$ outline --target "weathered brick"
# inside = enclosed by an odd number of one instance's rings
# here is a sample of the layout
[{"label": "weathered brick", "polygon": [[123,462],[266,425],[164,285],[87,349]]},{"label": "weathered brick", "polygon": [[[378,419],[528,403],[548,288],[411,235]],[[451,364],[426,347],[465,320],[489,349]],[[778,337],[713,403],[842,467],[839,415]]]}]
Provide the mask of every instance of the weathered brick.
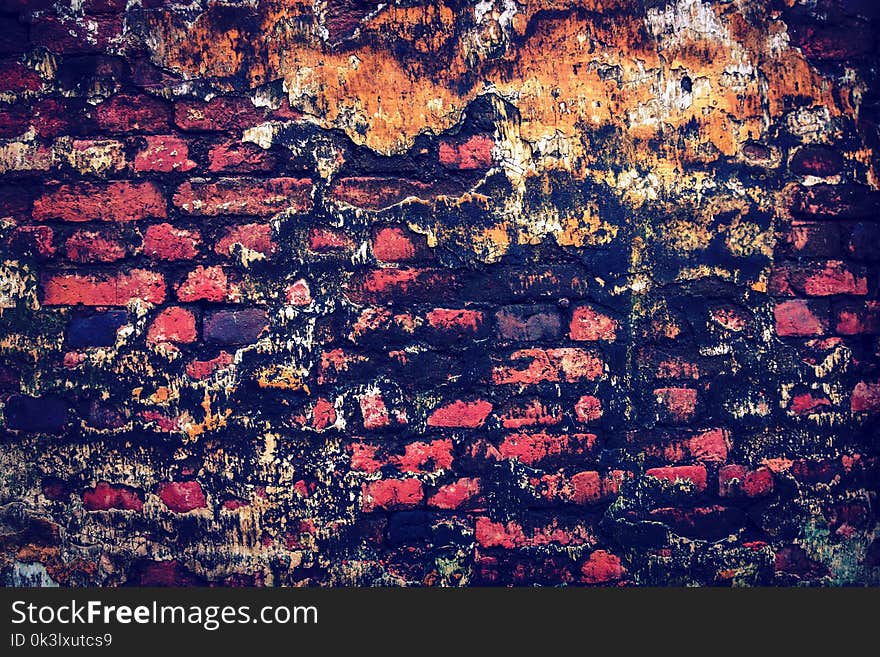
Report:
[{"label": "weathered brick", "polygon": [[441,486],[427,501],[428,506],[446,510],[460,509],[469,505],[480,493],[480,478],[462,477],[455,481]]},{"label": "weathered brick", "polygon": [[244,173],[269,172],[273,170],[277,163],[277,157],[272,153],[252,144],[234,140],[229,140],[213,145],[207,154],[209,163],[208,170],[213,173]]},{"label": "weathered brick", "polygon": [[790,170],[797,175],[810,175],[822,177],[830,176],[841,172],[844,162],[842,156],[834,149],[819,145],[801,147],[791,158]]},{"label": "weathered brick", "polygon": [[141,511],[143,507],[143,497],[141,492],[129,486],[113,484],[103,481],[97,483],[95,487],[84,490],[82,496],[83,508],[88,511],[101,511],[116,510]]},{"label": "weathered brick", "polygon": [[697,390],[690,388],[667,387],[655,389],[653,392],[661,418],[677,423],[686,423],[692,420],[696,414],[697,406]]},{"label": "weathered brick", "polygon": [[813,302],[797,299],[775,304],[774,313],[777,336],[783,337],[802,337],[822,335],[827,332],[829,323],[828,316],[829,310],[827,305],[823,302]]},{"label": "weathered brick", "polygon": [[546,426],[558,424],[562,421],[563,417],[558,407],[545,404],[537,398],[508,405],[500,416],[502,426],[506,429],[515,429],[532,426]]},{"label": "weathered brick", "polygon": [[423,500],[424,494],[421,482],[417,479],[409,478],[405,479],[389,479],[370,482],[363,485],[362,492],[362,510],[368,513],[377,509],[384,509],[389,510],[411,508],[420,504]]},{"label": "weathered brick", "polygon": [[170,113],[168,107],[163,101],[144,95],[129,95],[122,94],[114,96],[98,105],[96,111],[98,124],[102,129],[112,133],[125,134],[138,132],[151,133],[163,132],[168,129]]},{"label": "weathered brick", "polygon": [[81,263],[98,262],[113,262],[126,258],[127,252],[125,244],[119,239],[100,232],[83,230],[74,233],[65,241],[66,257],[70,260]]},{"label": "weathered brick", "polygon": [[409,262],[425,256],[427,252],[427,246],[425,238],[400,227],[383,227],[373,231],[372,245],[373,253],[378,260],[386,262]]},{"label": "weathered brick", "polygon": [[492,404],[486,400],[466,401],[456,400],[433,411],[427,420],[428,426],[438,427],[463,428],[476,428],[483,425],[493,408]]},{"label": "weathered brick", "polygon": [[200,484],[196,481],[183,481],[181,482],[163,482],[158,485],[157,494],[165,505],[171,510],[177,513],[186,513],[193,510],[207,507],[206,497]]},{"label": "weathered brick", "polygon": [[352,206],[372,210],[379,210],[397,204],[411,197],[418,199],[430,200],[442,193],[441,189],[434,185],[412,180],[392,178],[360,177],[340,178],[331,189],[331,197]]},{"label": "weathered brick", "polygon": [[578,348],[558,348],[556,349],[524,349],[513,352],[509,358],[510,365],[498,365],[492,371],[492,381],[496,384],[516,384],[527,385],[543,382],[575,382],[583,380],[596,380],[604,375],[604,362],[598,354]]},{"label": "weathered brick", "polygon": [[192,131],[222,131],[242,129],[256,125],[261,122],[261,114],[247,98],[218,96],[206,102],[194,100],[177,101],[174,107],[174,123],[183,130]]},{"label": "weathered brick", "polygon": [[231,256],[236,244],[252,253],[267,257],[272,256],[277,248],[273,238],[271,226],[267,223],[250,223],[227,227],[214,247],[215,252],[224,256]]},{"label": "weathered brick", "polygon": [[158,304],[164,302],[166,290],[164,277],[160,273],[136,269],[116,274],[85,274],[65,273],[46,276],[43,280],[43,305],[50,305],[123,306],[136,298],[152,303]]},{"label": "weathered brick", "polygon": [[701,465],[696,465],[692,466],[668,466],[648,469],[645,474],[656,479],[672,483],[683,482],[687,484],[692,484],[696,490],[701,492],[706,489],[707,483],[707,471],[705,467]]},{"label": "weathered brick", "polygon": [[852,412],[876,412],[880,411],[880,382],[871,382],[861,381],[856,384],[851,395],[851,408]]},{"label": "weathered brick", "polygon": [[194,258],[198,255],[201,242],[201,233],[197,229],[177,228],[168,223],[162,223],[149,226],[144,233],[143,252],[149,257],[164,260],[189,260]]},{"label": "weathered brick", "polygon": [[867,294],[867,277],[864,268],[851,266],[841,261],[834,260],[807,264],[784,263],[774,268],[769,284],[769,291],[776,296],[800,296],[820,297],[840,294],[863,295]]},{"label": "weathered brick", "polygon": [[514,341],[531,341],[551,340],[559,336],[561,329],[560,317],[556,308],[548,305],[531,305],[527,306],[506,306],[495,313],[496,331],[501,339]]},{"label": "weathered brick", "polygon": [[106,49],[111,39],[123,33],[123,23],[121,15],[92,16],[87,22],[71,18],[64,18],[53,16],[45,16],[31,24],[30,37],[34,46],[42,46],[52,52],[66,55],[84,53],[99,53]]},{"label": "weathered brick", "polygon": [[464,140],[442,140],[439,145],[439,160],[443,166],[454,169],[468,170],[488,168],[492,163],[492,153],[495,143],[492,137],[485,135],[474,135]]},{"label": "weathered brick", "polygon": [[195,316],[190,310],[180,307],[173,306],[162,310],[153,321],[148,331],[147,342],[153,344],[166,342],[179,343],[191,343],[197,340],[198,335]]},{"label": "weathered brick", "polygon": [[880,301],[872,301],[861,302],[853,301],[844,302],[835,305],[834,315],[835,319],[835,332],[841,335],[873,335],[880,334]]},{"label": "weathered brick", "polygon": [[311,204],[310,193],[311,181],[306,179],[286,178],[275,178],[264,180],[242,179],[225,179],[215,182],[186,182],[179,186],[173,198],[174,205],[186,214],[201,216],[242,215],[270,216],[285,210],[300,212],[310,209]]},{"label": "weathered brick", "polygon": [[80,183],[55,187],[34,201],[33,216],[36,221],[58,220],[75,222],[94,221],[108,221],[123,222],[166,217],[166,203],[161,191],[154,183],[112,182],[107,184],[89,183]]},{"label": "weathered brick", "polygon": [[133,165],[136,172],[150,172],[167,173],[176,171],[187,172],[197,167],[196,163],[189,158],[189,150],[187,141],[173,135],[145,136],[145,145],[136,155]]},{"label": "weathered brick", "polygon": [[581,306],[574,309],[570,326],[570,336],[572,340],[585,341],[593,341],[597,340],[608,341],[615,341],[618,325],[617,321],[605,314],[597,311],[591,306]]},{"label": "weathered brick", "polygon": [[457,286],[453,273],[445,270],[412,268],[414,269],[383,269],[371,270],[364,274],[353,276],[345,287],[345,294],[355,303],[380,303],[396,300],[403,302],[446,298],[451,296]]},{"label": "weathered brick", "polygon": [[308,246],[309,250],[315,253],[335,253],[348,252],[354,249],[355,244],[352,238],[343,231],[320,227],[314,227],[309,230],[308,237]]},{"label": "weathered brick", "polygon": [[600,399],[592,395],[584,395],[578,399],[574,406],[575,415],[579,422],[588,423],[599,420],[603,414],[602,404]]},{"label": "weathered brick", "polygon": [[229,279],[226,272],[222,267],[216,266],[205,267],[200,265],[188,273],[185,279],[177,286],[176,291],[177,298],[182,302],[192,302],[203,300],[214,302],[233,301],[238,299],[237,287]]}]

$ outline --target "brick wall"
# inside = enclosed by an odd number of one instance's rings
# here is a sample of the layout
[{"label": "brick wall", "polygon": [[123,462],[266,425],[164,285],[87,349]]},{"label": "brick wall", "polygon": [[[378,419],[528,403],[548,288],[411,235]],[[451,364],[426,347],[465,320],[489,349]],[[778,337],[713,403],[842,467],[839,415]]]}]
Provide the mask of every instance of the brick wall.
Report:
[{"label": "brick wall", "polygon": [[877,499],[880,437],[880,242],[876,10],[864,3],[647,3],[615,1],[401,5],[363,3],[42,1],[0,0],[0,392],[3,478],[0,482],[0,572],[5,583],[340,585],[767,585],[880,583]]}]

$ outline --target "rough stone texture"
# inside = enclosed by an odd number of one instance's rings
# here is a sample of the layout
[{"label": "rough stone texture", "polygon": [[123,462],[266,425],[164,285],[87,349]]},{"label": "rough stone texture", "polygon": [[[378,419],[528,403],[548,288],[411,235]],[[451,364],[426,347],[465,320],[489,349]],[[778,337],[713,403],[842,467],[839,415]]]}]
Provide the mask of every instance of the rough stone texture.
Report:
[{"label": "rough stone texture", "polygon": [[880,483],[880,228],[877,12],[868,3],[587,0],[499,0],[476,3],[228,1],[0,3],[4,29],[0,67],[0,466],[0,579],[32,563],[61,585],[810,585],[880,584],[877,490]]}]

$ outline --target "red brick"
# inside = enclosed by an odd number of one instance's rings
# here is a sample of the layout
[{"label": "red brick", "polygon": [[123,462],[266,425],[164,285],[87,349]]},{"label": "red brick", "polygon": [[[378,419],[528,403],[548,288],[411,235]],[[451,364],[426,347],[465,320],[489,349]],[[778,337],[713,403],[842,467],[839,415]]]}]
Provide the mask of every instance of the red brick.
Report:
[{"label": "red brick", "polygon": [[437,308],[427,313],[426,318],[430,326],[435,329],[439,330],[464,333],[469,332],[474,333],[478,331],[484,320],[484,314],[480,311],[461,309],[449,309]]},{"label": "red brick", "polygon": [[163,503],[172,511],[178,513],[186,513],[193,510],[208,507],[205,495],[200,484],[195,481],[184,481],[182,482],[163,482],[158,485],[158,494]]},{"label": "red brick", "polygon": [[30,69],[20,62],[12,60],[0,61],[0,92],[6,92],[15,94],[28,91],[37,91],[41,89],[43,84],[43,80],[37,72]]},{"label": "red brick", "polygon": [[792,221],[783,231],[777,244],[777,249],[795,256],[814,257],[839,257],[841,250],[841,229],[839,223],[800,221]]},{"label": "red brick", "polygon": [[392,178],[357,177],[339,179],[331,189],[331,197],[335,199],[356,207],[372,210],[377,210],[392,206],[410,197],[426,200],[430,200],[443,193],[441,189],[434,185],[411,180]]},{"label": "red brick", "polygon": [[492,165],[492,153],[495,143],[493,138],[485,135],[474,135],[464,141],[452,140],[441,141],[439,147],[439,160],[442,165],[449,168],[465,170],[470,170],[487,168]]},{"label": "red brick", "polygon": [[90,275],[84,274],[57,274],[45,278],[43,284],[43,305],[50,305],[122,306],[127,305],[132,299],[139,298],[151,303],[158,304],[164,302],[166,290],[164,277],[159,273],[136,269],[125,272],[121,272],[115,275],[103,274]]},{"label": "red brick", "polygon": [[828,309],[826,305],[799,299],[777,303],[774,309],[774,314],[777,334],[781,337],[798,337],[817,336],[825,334],[828,328]]},{"label": "red brick", "polygon": [[716,428],[699,432],[692,436],[688,441],[688,450],[691,456],[699,461],[706,463],[722,463],[726,461],[728,457],[729,445],[729,435],[724,429]]},{"label": "red brick", "polygon": [[598,437],[593,434],[573,434],[553,435],[540,432],[538,433],[520,433],[507,435],[497,449],[498,457],[504,459],[517,459],[524,464],[532,466],[552,457],[559,456],[579,457],[591,453]]},{"label": "red brick", "polygon": [[563,418],[558,408],[550,408],[539,399],[532,399],[525,402],[508,406],[500,417],[502,426],[507,429],[516,429],[531,426],[545,426],[559,424]]},{"label": "red brick", "polygon": [[649,477],[673,483],[680,481],[691,482],[695,487],[697,491],[701,492],[705,490],[707,486],[707,471],[705,467],[701,465],[694,465],[690,466],[668,466],[648,469],[645,474]]},{"label": "red brick", "polygon": [[841,172],[844,164],[843,157],[836,151],[826,146],[818,145],[808,145],[800,148],[791,159],[790,170],[797,175],[809,175],[821,177],[831,176]]},{"label": "red brick", "polygon": [[233,363],[234,359],[232,355],[222,350],[217,357],[207,360],[195,360],[188,364],[186,368],[187,375],[194,379],[203,380],[209,377],[217,370],[224,368]]},{"label": "red brick", "polygon": [[428,426],[454,428],[476,428],[482,426],[492,410],[492,404],[484,400],[478,400],[470,402],[458,400],[434,410],[427,420]]},{"label": "red brick", "polygon": [[175,171],[186,172],[193,169],[198,165],[189,158],[188,142],[180,138],[172,135],[145,136],[146,146],[136,154],[134,162],[134,171],[139,172],[152,172],[167,173]]},{"label": "red brick", "polygon": [[405,479],[390,479],[375,481],[363,484],[362,489],[362,511],[371,512],[377,509],[393,510],[398,509],[412,508],[419,505],[422,501],[424,496],[422,485],[418,479],[409,478]]},{"label": "red brick", "polygon": [[820,297],[840,294],[863,295],[867,294],[867,280],[864,268],[850,266],[838,260],[830,260],[823,263],[812,263],[805,265],[784,264],[776,267],[773,272],[769,284],[769,291],[776,296],[804,295],[814,297]]},{"label": "red brick", "polygon": [[382,395],[378,392],[369,392],[359,397],[359,403],[365,428],[371,430],[384,428],[394,424],[401,425],[406,424],[407,420],[405,413],[401,411],[389,411]]},{"label": "red brick", "polygon": [[384,464],[375,457],[379,449],[376,445],[375,446],[360,442],[348,445],[351,453],[350,468],[355,471],[360,472],[365,472],[371,474],[380,470]]},{"label": "red brick", "polygon": [[238,294],[235,286],[231,284],[224,269],[218,266],[205,267],[200,265],[188,274],[185,280],[179,284],[176,290],[177,298],[183,302],[192,302],[202,300],[216,302],[237,300]]},{"label": "red brick", "polygon": [[274,154],[250,143],[244,143],[238,140],[229,140],[212,146],[208,154],[209,166],[208,170],[213,173],[222,172],[246,173],[257,172],[269,172],[275,168],[277,159]]},{"label": "red brick", "polygon": [[436,508],[448,510],[459,509],[466,506],[472,501],[480,495],[480,478],[463,477],[451,483],[441,486],[428,500],[428,505]]},{"label": "red brick", "polygon": [[880,411],[880,382],[870,382],[860,381],[855,387],[851,396],[851,408],[852,412],[876,412]]},{"label": "red brick", "polygon": [[91,16],[88,21],[75,18],[63,18],[45,14],[31,24],[30,38],[34,46],[43,46],[53,53],[66,54],[76,54],[99,53],[105,51],[111,39],[120,36],[123,31],[122,15]]},{"label": "red brick", "polygon": [[408,262],[414,260],[428,248],[420,243],[419,236],[403,228],[397,227],[385,227],[374,231],[372,242],[373,254],[378,260],[386,262]]},{"label": "red brick", "polygon": [[160,312],[151,325],[147,335],[147,343],[152,344],[167,342],[178,343],[191,343],[196,341],[198,337],[195,317],[191,311],[181,307],[169,307]]},{"label": "red brick", "polygon": [[[72,117],[78,113],[74,106],[74,101],[61,98],[45,98],[34,103],[31,110],[30,121],[38,136],[45,138],[57,137],[71,132]],[[15,135],[3,135],[7,136],[17,136]]]},{"label": "red brick", "polygon": [[570,336],[572,340],[585,341],[615,341],[618,325],[616,320],[588,306],[580,306],[574,310],[570,327]]},{"label": "red brick", "polygon": [[312,408],[312,418],[311,427],[317,431],[323,431],[337,423],[337,415],[334,404],[324,397],[319,397],[315,402]]},{"label": "red brick", "polygon": [[237,130],[255,126],[263,121],[262,113],[256,109],[249,99],[241,97],[216,97],[207,102],[194,100],[180,101],[175,104],[174,111],[174,120],[177,126],[187,131],[220,131]]},{"label": "red brick", "polygon": [[789,407],[790,411],[797,415],[807,414],[819,411],[824,407],[829,407],[833,404],[823,395],[815,396],[811,393],[803,393],[794,396],[791,400]]},{"label": "red brick", "polygon": [[559,314],[554,306],[533,304],[526,306],[506,306],[497,311],[495,316],[497,332],[500,338],[513,341],[528,341],[553,340],[559,336],[561,328]]},{"label": "red brick", "polygon": [[23,103],[4,106],[4,111],[0,113],[0,138],[7,139],[21,136],[27,131],[32,122],[32,114],[27,105]]},{"label": "red brick", "polygon": [[603,492],[602,481],[599,473],[595,471],[584,471],[572,475],[571,480],[572,489],[571,501],[577,504],[589,504],[598,502],[603,496]]},{"label": "red brick", "polygon": [[864,186],[854,185],[838,185],[818,184],[807,187],[795,187],[792,191],[789,207],[792,216],[798,219],[834,219],[843,218],[864,219],[876,216],[880,199],[876,192]]},{"label": "red brick", "polygon": [[200,216],[241,215],[271,216],[288,209],[299,212],[307,210],[311,207],[310,189],[312,182],[307,179],[283,178],[274,178],[265,180],[239,179],[225,179],[215,182],[186,182],[179,186],[173,198],[174,205],[187,214]]},{"label": "red brick", "polygon": [[556,349],[524,349],[513,352],[509,359],[520,366],[509,365],[497,366],[493,369],[492,380],[495,384],[533,384],[543,382],[574,382],[601,378],[604,372],[604,363],[599,356],[591,352],[575,348],[560,348]]},{"label": "red brick", "polygon": [[309,250],[316,253],[327,253],[352,250],[354,247],[354,241],[343,231],[319,227],[315,228],[311,228],[308,235]]},{"label": "red brick", "polygon": [[123,134],[137,132],[155,133],[167,130],[169,122],[169,111],[167,106],[164,102],[148,96],[138,95],[116,95],[96,106],[97,123],[102,129],[110,132]]},{"label": "red brick", "polygon": [[285,292],[287,304],[303,307],[310,305],[313,300],[310,288],[307,281],[300,279],[287,286]]},{"label": "red brick", "polygon": [[589,558],[583,564],[581,570],[582,575],[581,581],[586,584],[607,584],[619,581],[624,577],[625,571],[619,558],[615,555],[604,550],[596,550],[590,554]]},{"label": "red brick", "polygon": [[122,259],[126,256],[126,246],[119,240],[96,231],[77,231],[70,236],[65,243],[66,257],[70,260],[81,263],[98,262],[113,262]]},{"label": "red brick", "polygon": [[873,300],[861,302],[846,302],[836,307],[835,313],[836,319],[835,332],[841,335],[873,335],[880,334],[880,302]]},{"label": "red brick", "polygon": [[820,22],[809,20],[800,21],[796,20],[792,21],[788,29],[792,44],[800,49],[808,59],[821,62],[830,61],[850,61],[869,54],[875,51],[875,41],[873,29],[870,22],[848,17],[837,20],[832,19]]},{"label": "red brick", "polygon": [[391,300],[408,301],[426,300],[451,296],[457,286],[452,273],[446,270],[424,269],[376,269],[361,275],[354,275],[346,286],[346,296],[355,303],[383,303]]},{"label": "red brick", "polygon": [[453,445],[451,439],[437,439],[429,442],[417,441],[406,445],[404,455],[391,459],[402,473],[424,473],[428,474],[450,469],[453,463]]},{"label": "red brick", "polygon": [[761,467],[751,472],[746,466],[738,465],[730,465],[720,468],[718,473],[719,485],[719,496],[724,497],[734,497],[742,495],[751,498],[761,497],[770,494],[774,487],[774,480],[772,472],[767,467]]},{"label": "red brick", "polygon": [[227,227],[214,249],[216,253],[225,256],[232,255],[234,245],[238,244],[244,248],[268,257],[274,254],[276,246],[272,236],[271,226],[267,223],[251,223],[242,225]]},{"label": "red brick", "polygon": [[47,259],[55,254],[54,239],[54,232],[49,226],[41,225],[36,226],[27,225],[18,226],[12,230],[6,243],[11,253],[21,257],[31,257]]},{"label": "red brick", "polygon": [[475,525],[475,537],[479,545],[486,548],[499,547],[510,549],[522,546],[526,543],[526,537],[520,525],[512,521],[506,524],[492,521],[486,517],[477,517]]},{"label": "red brick", "polygon": [[198,255],[201,242],[201,233],[196,229],[188,229],[176,228],[167,222],[148,227],[144,235],[143,250],[144,254],[152,258],[163,260],[191,260]]},{"label": "red brick", "polygon": [[148,218],[166,218],[166,203],[159,188],[151,182],[136,183],[120,181],[105,184],[85,183],[62,185],[43,195],[34,202],[33,213],[34,220],[41,221],[56,219],[74,222],[93,221],[115,221],[122,222],[140,220]]},{"label": "red brick", "polygon": [[696,413],[697,399],[697,391],[691,388],[682,388],[670,387],[654,389],[653,394],[663,415],[674,422],[688,422],[693,419]]},{"label": "red brick", "polygon": [[106,482],[98,482],[95,487],[84,491],[82,497],[84,510],[91,511],[104,511],[113,509],[124,510],[141,511],[143,507],[142,495],[139,491],[127,486],[110,484]]},{"label": "red brick", "polygon": [[584,395],[578,399],[574,407],[576,417],[580,422],[587,423],[597,421],[602,417],[603,413],[601,401],[597,397],[590,395]]}]

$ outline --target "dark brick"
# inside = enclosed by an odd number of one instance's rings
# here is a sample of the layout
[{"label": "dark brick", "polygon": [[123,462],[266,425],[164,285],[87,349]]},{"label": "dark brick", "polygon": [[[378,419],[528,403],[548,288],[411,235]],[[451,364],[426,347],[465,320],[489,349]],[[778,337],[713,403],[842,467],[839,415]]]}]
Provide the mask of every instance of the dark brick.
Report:
[{"label": "dark brick", "polygon": [[9,397],[4,410],[7,428],[29,432],[50,433],[61,433],[67,425],[68,405],[58,396],[48,396],[37,398],[20,395]]},{"label": "dark brick", "polygon": [[248,308],[239,310],[223,310],[210,313],[205,317],[203,329],[205,340],[211,343],[229,345],[253,343],[268,325],[267,311],[255,308]]},{"label": "dark brick", "polygon": [[124,311],[109,311],[102,313],[73,317],[68,326],[66,336],[66,344],[72,348],[99,346],[109,346],[115,344],[118,329],[126,323],[128,314]]},{"label": "dark brick", "polygon": [[557,308],[549,305],[529,305],[527,306],[507,306],[496,312],[496,328],[499,337],[506,340],[517,341],[537,341],[557,338],[561,332],[561,321]]}]

